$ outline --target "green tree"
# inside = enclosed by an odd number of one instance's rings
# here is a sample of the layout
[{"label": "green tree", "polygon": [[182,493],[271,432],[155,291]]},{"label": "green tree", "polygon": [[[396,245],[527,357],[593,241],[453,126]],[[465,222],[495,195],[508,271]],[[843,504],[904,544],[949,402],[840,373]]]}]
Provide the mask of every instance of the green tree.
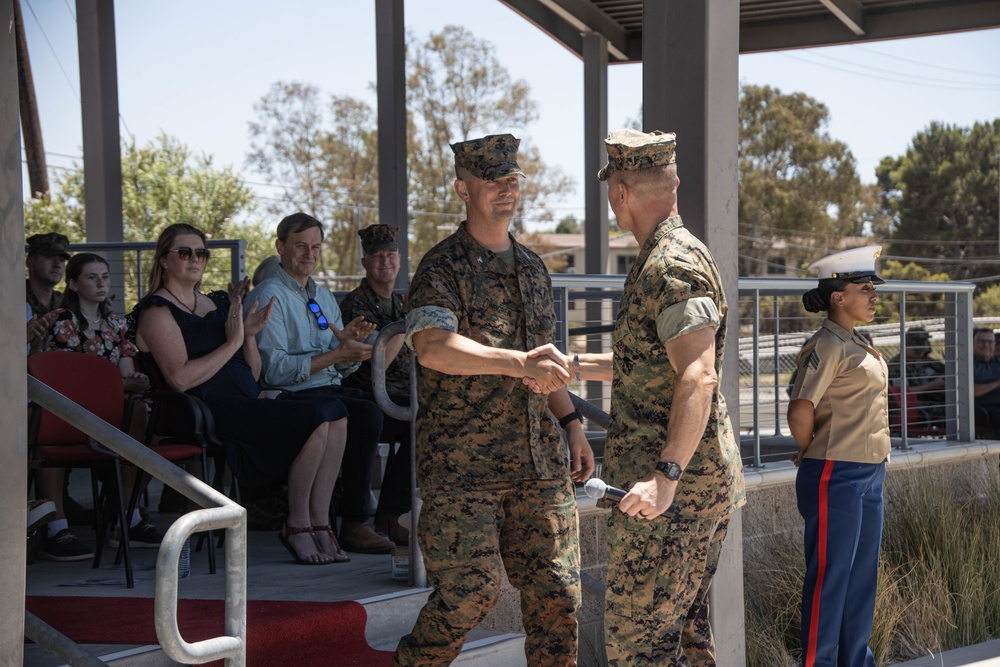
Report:
[{"label": "green tree", "polygon": [[[250,272],[260,260],[273,252],[272,233],[259,223],[245,221],[255,208],[253,194],[230,167],[215,168],[209,155],[195,155],[176,138],[163,134],[143,146],[133,143],[122,147],[122,172],[123,239],[127,242],[155,241],[162,229],[172,223],[185,222],[204,230],[208,238],[225,239],[244,238],[247,242],[247,267]],[[86,242],[83,167],[75,166],[56,175],[50,197],[25,201],[25,235],[58,230],[67,235],[72,242]],[[135,264],[126,263],[128,295],[135,294],[139,278]],[[207,278],[213,287],[224,287],[230,275],[219,263],[216,272],[218,276]]]},{"label": "green tree", "polygon": [[377,146],[374,113],[369,105],[352,97],[332,96],[328,105],[324,108],[319,90],[314,86],[298,82],[276,82],[254,107],[258,117],[249,127],[251,149],[247,157],[247,165],[263,175],[268,182],[281,188],[282,196],[265,207],[275,221],[297,210],[307,212],[325,223],[325,245],[334,250],[323,254],[320,269],[328,268],[339,274],[353,275],[359,272],[358,229],[377,222]]},{"label": "green tree", "polygon": [[[886,280],[933,282],[946,282],[951,279],[944,273],[933,273],[924,267],[912,262],[905,263],[891,259],[884,262],[879,271],[879,275]],[[939,292],[932,291],[925,293],[911,293],[906,296],[906,316],[907,320],[930,317],[941,317],[945,316],[944,295]],[[889,320],[898,321],[900,310],[900,295],[882,293],[879,297],[879,314],[888,316]]]},{"label": "green tree", "polygon": [[893,217],[888,249],[894,257],[919,258],[920,263],[933,273],[946,273],[953,280],[966,280],[996,276],[1000,271],[1000,259],[997,254],[998,202],[997,190],[1000,149],[1000,117],[992,122],[976,123],[970,129],[934,122],[915,136],[905,155],[897,158],[885,157],[877,169],[877,177],[882,190],[884,210]]},{"label": "green tree", "polygon": [[985,289],[973,299],[973,317],[995,317],[1000,311],[1000,284],[994,284]]},{"label": "green tree", "polygon": [[846,237],[880,233],[885,229],[875,188],[862,184],[857,173],[855,159],[845,144],[830,137],[826,130],[830,115],[826,106],[803,93],[783,94],[777,89],[766,86],[742,85],[739,103],[739,275],[758,275],[766,273],[770,251],[776,241],[785,241],[784,261],[786,266],[797,267],[819,256],[840,249],[839,242]]},{"label": "green tree", "polygon": [[573,215],[567,215],[561,219],[555,229],[555,233],[560,234],[571,234],[580,233],[580,225]]},{"label": "green tree", "polygon": [[[457,26],[447,26],[421,41],[411,34],[407,39],[407,161],[410,257],[411,270],[428,249],[456,228],[464,216],[464,207],[454,190],[454,162],[449,143],[493,133],[510,132],[521,137],[523,128],[537,118],[537,109],[524,80],[513,80],[495,55],[494,45]],[[323,111],[319,90],[309,84],[277,82],[255,108],[259,119],[250,125],[251,150],[246,163],[283,190],[282,201],[274,206],[286,212],[293,205],[327,222],[328,266],[340,273],[357,273],[357,227],[377,222],[377,142],[375,114],[369,106],[351,97],[332,96],[329,114]],[[528,176],[522,187],[522,206],[512,226],[515,232],[523,231],[525,221],[552,221],[547,202],[573,185],[571,179],[542,160],[536,147],[527,140],[521,147],[519,163]]]}]

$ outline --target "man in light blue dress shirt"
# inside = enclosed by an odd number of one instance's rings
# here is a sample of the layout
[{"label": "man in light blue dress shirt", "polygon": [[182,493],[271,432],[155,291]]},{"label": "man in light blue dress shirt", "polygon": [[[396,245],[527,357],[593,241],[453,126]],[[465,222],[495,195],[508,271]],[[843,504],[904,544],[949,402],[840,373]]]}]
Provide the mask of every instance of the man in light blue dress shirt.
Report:
[{"label": "man in light blue dress shirt", "polygon": [[272,276],[260,283],[246,299],[245,303],[266,303],[273,295],[276,299],[269,321],[256,337],[262,361],[261,383],[266,386],[288,392],[304,392],[335,396],[345,404],[349,413],[347,447],[342,466],[343,493],[339,512],[343,518],[340,535],[340,543],[346,550],[362,553],[389,553],[395,544],[375,532],[368,522],[371,493],[371,472],[382,427],[382,411],[367,392],[342,386],[342,380],[371,355],[371,346],[362,342],[375,326],[359,318],[344,326],[340,309],[332,293],[311,278],[320,256],[323,237],[322,223],[307,214],[299,212],[286,217],[278,224],[276,247],[282,263]]}]

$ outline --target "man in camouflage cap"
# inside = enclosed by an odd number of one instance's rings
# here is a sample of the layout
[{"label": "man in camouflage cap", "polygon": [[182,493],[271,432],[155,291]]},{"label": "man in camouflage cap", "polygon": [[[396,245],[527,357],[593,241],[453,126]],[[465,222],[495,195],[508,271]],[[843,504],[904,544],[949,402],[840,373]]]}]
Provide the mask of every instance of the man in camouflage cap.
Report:
[{"label": "man in camouflage cap", "polygon": [[[517,163],[518,140],[506,133],[454,144],[456,175],[455,190],[466,206],[467,220],[423,258],[410,287],[406,340],[418,359],[417,473],[422,499],[419,539],[432,592],[411,633],[401,639],[394,659],[397,665],[444,665],[453,662],[470,630],[484,617],[499,596],[502,568],[521,595],[527,665],[575,665],[577,656],[577,609],[580,603],[579,554],[574,482],[587,480],[594,468],[593,455],[565,387],[571,375],[554,347],[555,319],[549,274],[539,257],[512,237],[508,228],[519,206],[521,171]],[[546,415],[546,406],[565,427],[569,442],[569,456],[553,421]],[[521,379],[531,379],[543,393],[534,394]]]},{"label": "man in camouflage cap", "polygon": [[[375,323],[377,331],[405,317],[404,299],[394,291],[396,279],[400,269],[400,257],[397,238],[399,227],[383,224],[374,224],[358,231],[363,252],[362,263],[365,273],[360,285],[346,296],[340,305],[345,322],[361,316],[368,322]],[[409,423],[384,415],[382,442],[399,443],[399,448],[388,461],[384,474],[375,517],[375,528],[400,546],[408,544],[409,528],[399,523],[398,517],[410,510],[410,432]],[[386,360],[391,362],[385,371],[385,388],[391,399],[399,405],[410,405],[410,352],[403,344],[404,335],[400,334],[391,340],[386,350]],[[344,379],[345,386],[355,387],[368,392],[373,392],[371,362],[365,359],[356,372]]]},{"label": "man in camouflage cap", "polygon": [[708,592],[732,512],[746,502],[740,454],[719,384],[726,330],[727,305],[717,267],[708,249],[683,226],[677,207],[677,178],[674,134],[618,129],[606,139],[609,160],[597,177],[608,182],[608,199],[620,227],[634,234],[641,251],[624,285],[610,353],[578,355],[581,377],[614,383],[602,475],[609,484],[629,491],[609,518],[607,587],[604,623],[609,665],[715,664],[714,641],[709,623]]},{"label": "man in camouflage cap", "polygon": [[63,295],[54,289],[64,278],[66,263],[70,257],[68,250],[69,239],[63,234],[52,232],[53,233],[36,234],[27,238],[27,250],[26,265],[28,269],[28,277],[26,283],[26,298],[32,309],[34,315],[41,316],[58,307]]},{"label": "man in camouflage cap", "polygon": [[25,288],[27,303],[31,310],[31,318],[27,323],[27,341],[31,350],[37,350],[45,338],[49,324],[44,315],[59,307],[62,300],[62,293],[54,288],[64,279],[66,264],[70,257],[68,250],[69,239],[63,234],[51,232],[42,234],[36,234],[27,238],[27,249],[26,264],[28,271]]}]

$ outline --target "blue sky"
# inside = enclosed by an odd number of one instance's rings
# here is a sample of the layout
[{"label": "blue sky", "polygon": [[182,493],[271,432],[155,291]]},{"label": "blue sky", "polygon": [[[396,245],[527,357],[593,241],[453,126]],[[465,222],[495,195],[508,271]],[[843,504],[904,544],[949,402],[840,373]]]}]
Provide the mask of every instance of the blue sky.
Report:
[{"label": "blue sky", "polygon": [[[374,103],[375,59],[374,0],[119,0],[115,3],[120,111],[123,118],[122,130],[144,143],[163,131],[184,141],[192,150],[213,155],[217,165],[232,165],[252,184],[263,180],[243,166],[248,146],[247,123],[254,118],[253,105],[276,80],[311,82],[326,94],[351,95]],[[740,56],[740,81],[776,87],[786,93],[801,91],[824,103],[830,110],[829,135],[846,143],[857,160],[862,181],[874,182],[874,169],[883,156],[903,154],[913,136],[934,120],[963,126],[1000,117],[1000,29],[839,47]],[[457,24],[492,42],[512,77],[526,80],[539,107],[540,119],[530,126],[513,130],[524,142],[536,143],[546,161],[558,165],[576,181],[577,188],[554,206],[556,217],[583,213],[582,172],[583,62],[495,0],[405,0],[406,28],[421,38],[447,24]],[[49,166],[70,167],[81,155],[78,64],[74,1],[70,0],[21,0]],[[613,130],[638,114],[641,103],[641,65],[616,65],[609,72],[609,124]],[[274,195],[274,189],[253,185],[260,196]]]}]

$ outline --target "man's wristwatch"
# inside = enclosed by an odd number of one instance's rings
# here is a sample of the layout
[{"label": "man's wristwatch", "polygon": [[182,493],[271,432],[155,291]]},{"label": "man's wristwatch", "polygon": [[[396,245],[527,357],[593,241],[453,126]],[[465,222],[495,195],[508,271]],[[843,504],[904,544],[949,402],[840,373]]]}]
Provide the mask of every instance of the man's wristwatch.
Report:
[{"label": "man's wristwatch", "polygon": [[659,461],[655,467],[655,471],[662,473],[668,480],[676,481],[680,478],[683,471],[678,463],[671,461]]}]

